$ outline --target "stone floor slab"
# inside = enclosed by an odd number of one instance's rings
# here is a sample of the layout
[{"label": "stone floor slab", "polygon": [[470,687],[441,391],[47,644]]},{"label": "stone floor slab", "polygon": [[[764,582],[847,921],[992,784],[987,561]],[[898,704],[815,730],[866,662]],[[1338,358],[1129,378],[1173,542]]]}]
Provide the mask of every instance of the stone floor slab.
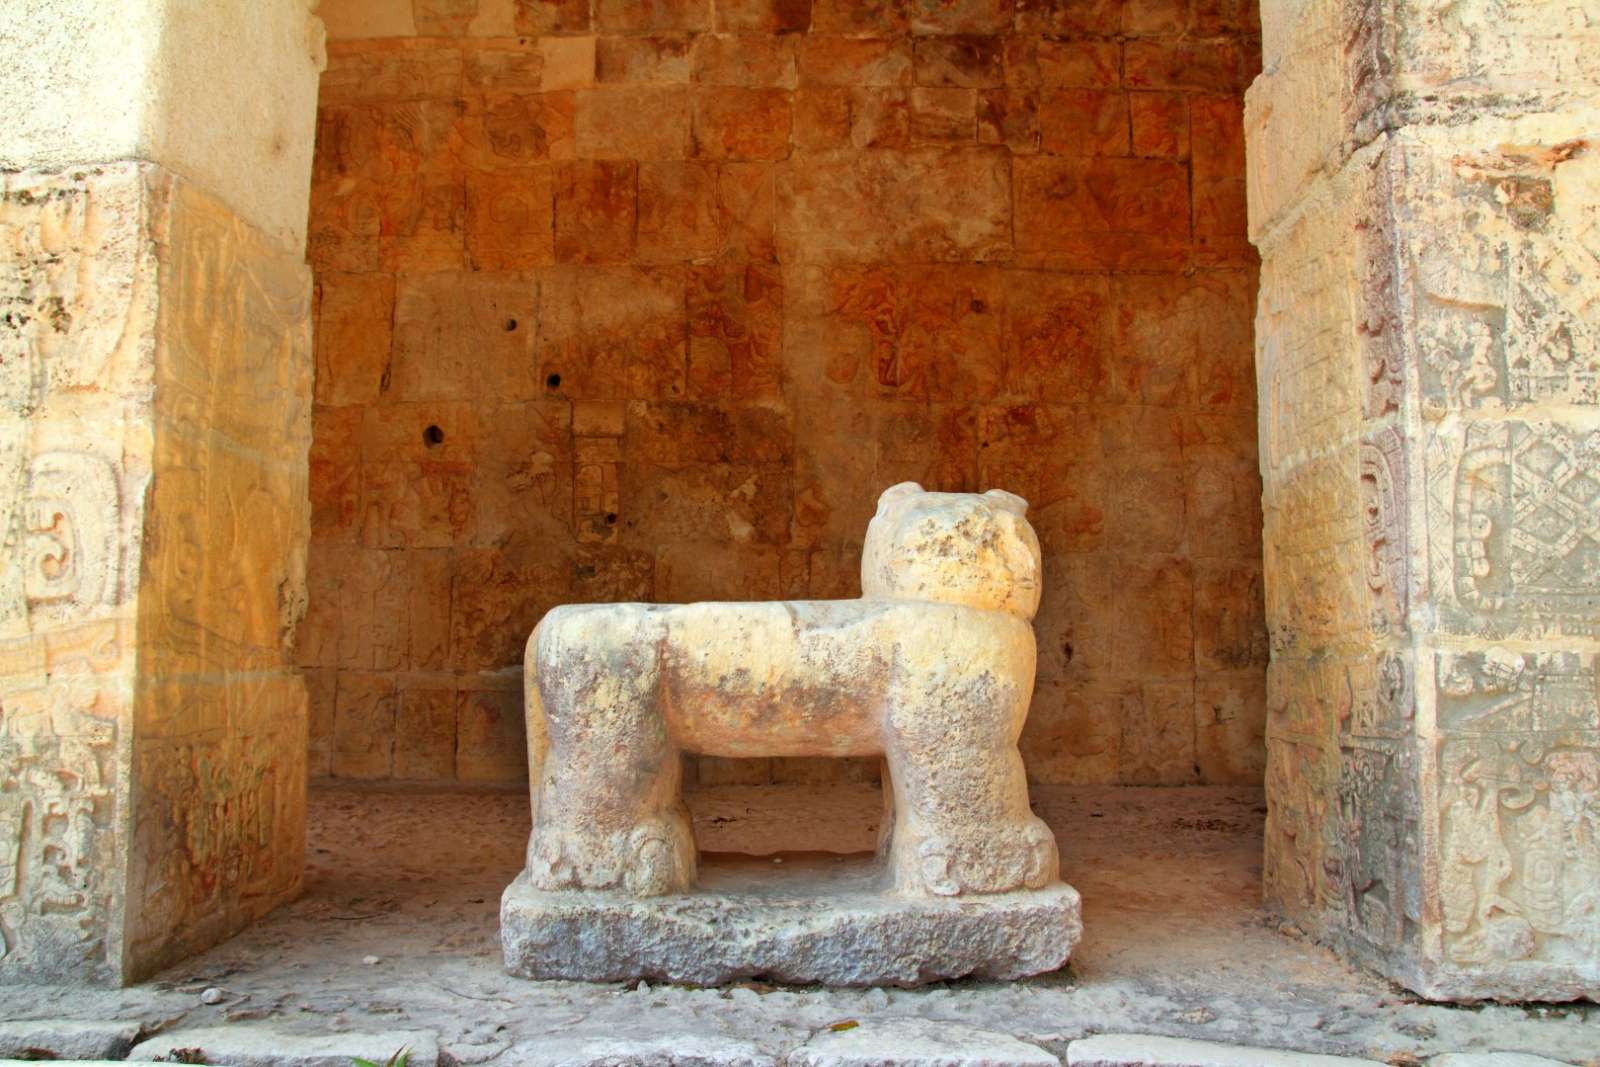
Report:
[{"label": "stone floor slab", "polygon": [[565,1036],[546,1038],[514,1045],[492,1060],[493,1067],[777,1067],[778,1058],[747,1041],[719,1035],[687,1032],[668,1032],[646,1037],[634,1036]]},{"label": "stone floor slab", "polygon": [[1067,1067],[1386,1067],[1377,1060],[1283,1051],[1152,1035],[1100,1035],[1071,1042],[1067,1051]]},{"label": "stone floor slab", "polygon": [[[408,1050],[407,1067],[438,1067],[439,1053],[436,1035],[426,1031],[408,1030],[353,1032],[308,1035],[287,1033],[277,1029],[249,1024],[232,1025],[167,1031],[134,1047],[130,1059],[200,1062],[224,1067],[351,1067],[352,1060],[358,1057],[382,1064],[402,1048]],[[183,1049],[185,1056],[174,1056]]]},{"label": "stone floor slab", "polygon": [[[963,981],[908,989],[789,987],[753,982],[711,989],[628,983],[532,982],[504,974],[498,917],[501,894],[524,863],[529,827],[527,790],[446,790],[347,785],[310,792],[306,893],[242,934],[148,982],[118,990],[9,985],[0,991],[0,1017],[168,1020],[181,1027],[266,1026],[290,1032],[429,1030],[464,1067],[498,1067],[514,1048],[547,1040],[705,1033],[746,1042],[779,1059],[839,1021],[919,1017],[1004,1033],[1063,1055],[1070,1042],[1097,1033],[1159,1033],[1210,1041],[1420,1064],[1445,1053],[1506,1048],[1580,1066],[1600,1051],[1600,1010],[1491,1003],[1469,1011],[1429,1004],[1335,957],[1260,907],[1263,803],[1259,789],[1220,787],[1034,787],[1033,802],[1063,847],[1063,871],[1084,901],[1084,936],[1063,971],[1013,982]],[[702,848],[768,854],[832,847],[871,849],[879,833],[884,799],[876,786],[831,782],[808,786],[716,787],[687,796]],[[197,996],[209,986],[226,993],[216,1004]]]},{"label": "stone floor slab", "polygon": [[41,1060],[120,1060],[128,1053],[139,1035],[139,1022],[35,1019],[0,1022],[0,1059]]},{"label": "stone floor slab", "polygon": [[826,1030],[789,1055],[788,1067],[1061,1067],[1058,1058],[1046,1050],[1004,1034],[946,1022],[914,1018],[868,1020],[843,1031]]},{"label": "stone floor slab", "polygon": [[1572,1067],[1566,1062],[1535,1055],[1514,1052],[1492,1051],[1468,1053],[1448,1053],[1437,1056],[1428,1061],[1428,1067]]},{"label": "stone floor slab", "polygon": [[1054,971],[1065,963],[1082,932],[1078,893],[1059,883],[1040,890],[959,898],[911,899],[881,892],[877,867],[870,856],[810,855],[765,858],[730,856],[702,856],[698,888],[694,893],[645,898],[603,892],[541,892],[519,877],[504,893],[501,909],[501,936],[508,973],[526,978],[610,981],[635,978],[712,985],[748,978],[842,986],[881,985],[911,986],[970,975],[1008,979]]}]

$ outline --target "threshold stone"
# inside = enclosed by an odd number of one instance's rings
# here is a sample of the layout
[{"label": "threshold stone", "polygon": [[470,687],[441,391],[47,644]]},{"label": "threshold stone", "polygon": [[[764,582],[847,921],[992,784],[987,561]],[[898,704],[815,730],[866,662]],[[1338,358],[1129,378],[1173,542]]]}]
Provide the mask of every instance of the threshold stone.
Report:
[{"label": "threshold stone", "polygon": [[702,855],[698,886],[692,892],[643,898],[607,891],[539,891],[521,875],[503,893],[501,931],[507,972],[524,978],[611,981],[642,978],[711,986],[749,977],[788,982],[839,985],[912,985],[969,975],[1010,979],[1056,970],[1066,962],[1082,931],[1078,892],[1063,883],[1012,893],[927,899],[883,894],[871,856],[817,854],[789,855],[778,865],[769,857]]},{"label": "threshold stone", "polygon": [[352,1060],[358,1057],[382,1064],[401,1049],[409,1049],[407,1067],[438,1067],[439,1053],[436,1035],[430,1031],[404,1030],[373,1032],[344,1032],[309,1035],[295,1034],[249,1024],[227,1025],[165,1032],[136,1046],[128,1058],[135,1060],[174,1060],[173,1053],[179,1050],[194,1050],[178,1062],[202,1062],[219,1067],[351,1067]]}]

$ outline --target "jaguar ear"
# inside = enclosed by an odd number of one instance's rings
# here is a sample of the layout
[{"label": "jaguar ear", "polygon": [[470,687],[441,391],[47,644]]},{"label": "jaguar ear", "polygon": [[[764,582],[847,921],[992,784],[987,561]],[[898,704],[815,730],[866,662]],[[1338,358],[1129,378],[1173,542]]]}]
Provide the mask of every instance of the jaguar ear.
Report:
[{"label": "jaguar ear", "polygon": [[996,506],[1012,512],[1020,517],[1025,516],[1028,508],[1028,503],[1024,498],[1001,489],[992,489],[983,494],[986,500]]},{"label": "jaguar ear", "polygon": [[884,491],[880,496],[877,510],[880,515],[892,501],[901,497],[926,492],[921,485],[912,481],[907,481],[892,486]]}]

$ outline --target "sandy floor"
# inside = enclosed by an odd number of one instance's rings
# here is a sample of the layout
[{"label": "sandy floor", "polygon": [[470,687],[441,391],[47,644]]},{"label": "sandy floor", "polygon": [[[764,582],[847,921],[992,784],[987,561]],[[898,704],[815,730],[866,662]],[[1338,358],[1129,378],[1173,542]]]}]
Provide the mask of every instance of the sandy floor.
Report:
[{"label": "sandy floor", "polygon": [[[528,823],[526,794],[319,790],[312,793],[308,871],[304,897],[211,952],[132,990],[70,994],[39,988],[0,991],[3,1017],[138,1018],[153,1026],[260,1020],[295,1031],[427,1029],[463,1064],[490,1061],[516,1042],[553,1034],[699,1032],[751,1038],[775,1053],[796,1046],[819,1028],[844,1019],[913,1015],[1002,1031],[1059,1050],[1067,1040],[1097,1032],[1159,1033],[1392,1060],[1449,1051],[1521,1050],[1579,1063],[1600,1055],[1600,1009],[1589,1005],[1453,1008],[1424,1004],[1383,980],[1354,970],[1261,912],[1258,891],[1262,801],[1257,791],[1236,789],[1040,788],[1034,803],[1063,843],[1064,875],[1084,895],[1085,936],[1066,971],[1017,983],[949,982],[917,990],[837,991],[749,984],[729,989],[534,983],[500,973],[496,918],[499,893],[519,869]],[[741,851],[872,848],[881,809],[876,787],[838,785],[784,789],[720,787],[690,797],[703,849]],[[197,994],[211,985],[227,992],[221,1005],[201,1006]]]}]

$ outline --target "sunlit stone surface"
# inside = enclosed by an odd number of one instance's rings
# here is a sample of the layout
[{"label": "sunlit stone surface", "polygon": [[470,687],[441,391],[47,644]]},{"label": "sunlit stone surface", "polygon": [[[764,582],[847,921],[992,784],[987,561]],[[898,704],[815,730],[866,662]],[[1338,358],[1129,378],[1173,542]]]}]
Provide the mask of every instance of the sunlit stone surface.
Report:
[{"label": "sunlit stone surface", "polygon": [[[845,601],[563,606],[547,614],[529,640],[526,679],[536,818],[525,871],[504,897],[502,934],[508,969],[526,976],[607,979],[638,976],[710,982],[757,973],[801,981],[912,983],[973,972],[1007,978],[1053,969],[1065,962],[1079,931],[1077,894],[1059,881],[1057,847],[1048,827],[1031,812],[1017,743],[1033,687],[1036,648],[1030,623],[1040,596],[1040,555],[1023,500],[1008,493],[944,494],[907,482],[885,491],[866,535],[860,599]],[[723,863],[697,877],[696,846],[679,790],[682,752],[721,756],[882,756],[890,810],[874,867],[824,860],[752,874],[751,864]]]}]

